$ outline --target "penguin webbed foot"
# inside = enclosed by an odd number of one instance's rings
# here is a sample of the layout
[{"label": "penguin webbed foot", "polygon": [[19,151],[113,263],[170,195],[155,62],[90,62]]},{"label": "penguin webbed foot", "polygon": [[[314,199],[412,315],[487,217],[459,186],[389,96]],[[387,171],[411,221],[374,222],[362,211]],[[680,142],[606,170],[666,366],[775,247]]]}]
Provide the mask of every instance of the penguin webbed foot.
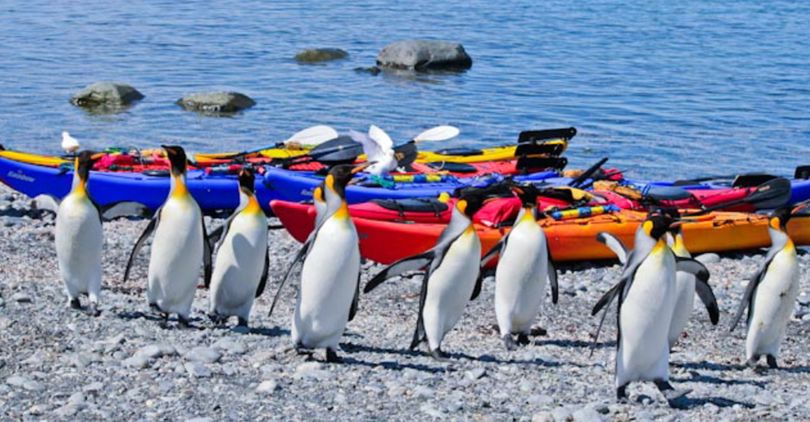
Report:
[{"label": "penguin webbed foot", "polygon": [[69,299],[69,307],[74,310],[80,310],[82,309],[80,301],[78,297],[74,298]]},{"label": "penguin webbed foot", "polygon": [[502,339],[505,347],[507,351],[513,351],[517,349],[517,346],[511,334],[507,334],[502,337]]},{"label": "penguin webbed foot", "polygon": [[628,398],[627,395],[627,385],[629,384],[624,384],[624,385],[617,387],[616,392],[617,401],[621,403],[626,403]]},{"label": "penguin webbed foot", "polygon": [[335,350],[331,348],[326,348],[325,353],[325,359],[327,363],[342,363],[343,359],[337,354],[336,350]]},{"label": "penguin webbed foot", "polygon": [[746,361],[746,366],[747,366],[752,369],[756,369],[757,368],[760,357],[759,355],[754,355]]},{"label": "penguin webbed foot", "polygon": [[169,314],[168,313],[160,312],[160,316],[161,320],[158,324],[161,329],[168,329],[169,327],[168,322],[169,318]]},{"label": "penguin webbed foot", "polygon": [[517,335],[517,343],[523,346],[529,345],[530,344],[530,340],[528,335],[524,333],[522,333]]},{"label": "penguin webbed foot", "polygon": [[766,355],[766,360],[769,368],[772,369],[778,369],[779,367],[775,356],[771,355]]},{"label": "penguin webbed foot", "polygon": [[545,328],[541,327],[535,327],[531,329],[530,335],[533,336],[545,336],[549,333],[548,332]]},{"label": "penguin webbed foot", "polygon": [[654,382],[656,386],[662,394],[667,401],[671,407],[675,408],[682,407],[681,399],[685,398],[693,390],[689,389],[675,389],[668,381],[664,380],[655,380]]},{"label": "penguin webbed foot", "polygon": [[86,311],[89,316],[96,317],[100,316],[101,312],[98,308],[97,303],[93,302],[91,302],[91,303]]},{"label": "penguin webbed foot", "polygon": [[430,350],[430,354],[435,360],[440,361],[445,361],[449,360],[450,356],[439,348],[434,349]]},{"label": "penguin webbed foot", "polygon": [[182,329],[196,329],[196,327],[191,324],[190,319],[178,315],[178,327]]}]

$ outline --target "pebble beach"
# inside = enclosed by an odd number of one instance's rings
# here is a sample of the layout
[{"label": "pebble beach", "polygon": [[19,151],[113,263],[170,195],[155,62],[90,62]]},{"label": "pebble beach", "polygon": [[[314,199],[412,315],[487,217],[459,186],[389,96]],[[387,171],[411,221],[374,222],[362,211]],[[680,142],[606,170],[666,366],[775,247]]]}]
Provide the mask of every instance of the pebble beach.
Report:
[{"label": "pebble beach", "polygon": [[[447,336],[443,348],[452,355],[448,362],[438,362],[421,350],[406,349],[415,325],[421,275],[392,280],[360,299],[359,314],[349,323],[341,343],[342,364],[326,364],[321,352],[299,355],[293,350],[288,330],[296,295],[295,281],[286,287],[274,316],[266,317],[278,282],[299,245],[283,230],[270,231],[270,276],[267,289],[254,305],[249,331],[215,326],[206,318],[208,291],[198,289],[193,308],[193,329],[159,328],[157,317],[147,309],[144,293],[149,249],[142,251],[128,283],[121,283],[128,253],[148,221],[141,219],[120,219],[105,223],[104,274],[100,316],[94,317],[68,308],[59,277],[53,243],[54,218],[31,209],[29,199],[0,186],[0,332],[0,420],[326,420],[527,420],[536,421],[654,420],[800,420],[810,413],[810,355],[810,290],[807,285],[810,254],[800,254],[802,288],[776,370],[752,369],[744,365],[744,328],[728,333],[728,325],[748,279],[763,262],[763,251],[705,257],[721,312],[720,325],[712,326],[704,309],[697,305],[687,328],[671,357],[671,381],[676,387],[693,390],[682,409],[671,409],[653,384],[632,384],[629,403],[616,403],[613,379],[615,320],[611,315],[591,357],[589,348],[599,319],[589,316],[592,305],[617,280],[621,267],[616,263],[583,263],[559,266],[560,300],[557,306],[545,305],[530,344],[508,353],[497,335],[493,303],[494,280],[486,281],[481,296],[468,304],[463,318]],[[363,264],[363,284],[383,267],[369,262]],[[205,217],[210,231],[225,220]]]}]

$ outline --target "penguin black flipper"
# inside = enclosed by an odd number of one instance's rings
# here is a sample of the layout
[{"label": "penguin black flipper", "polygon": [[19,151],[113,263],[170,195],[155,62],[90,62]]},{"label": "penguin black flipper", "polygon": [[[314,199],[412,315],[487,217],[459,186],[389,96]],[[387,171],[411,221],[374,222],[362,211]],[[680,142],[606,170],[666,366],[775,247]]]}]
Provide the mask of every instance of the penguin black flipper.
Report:
[{"label": "penguin black flipper", "polygon": [[136,242],[129,256],[125,270],[123,281],[126,282],[136,255],[147,239],[158,226],[160,218],[161,209],[157,209],[155,215],[150,221]]},{"label": "penguin black flipper", "polygon": [[298,262],[302,261],[306,256],[317,234],[317,231],[313,231],[301,247],[286,271],[284,276],[281,280],[279,286],[272,302],[270,310],[267,317],[271,316],[280,296],[282,289]]},{"label": "penguin black flipper", "polygon": [[107,221],[122,217],[137,216],[147,216],[150,209],[143,204],[135,201],[119,201],[100,206],[96,205],[101,219]]},{"label": "penguin black flipper", "polygon": [[597,314],[603,307],[605,309],[601,318],[591,346],[591,355],[592,355],[598,341],[599,336],[609,310],[609,306],[616,297],[622,295],[626,281],[622,280],[612,287],[597,303],[592,310],[592,316]]},{"label": "penguin black flipper", "polygon": [[720,313],[716,298],[710,285],[706,282],[696,278],[695,285],[696,293],[706,307],[713,325],[717,325],[719,321],[719,315]]},{"label": "penguin black flipper", "polygon": [[357,282],[353,298],[350,306],[349,315],[348,321],[352,321],[357,313],[359,301],[360,288],[360,284],[361,272],[358,272]]},{"label": "penguin black flipper", "polygon": [[420,293],[420,300],[416,327],[412,341],[409,347],[410,350],[414,350],[422,341],[424,341],[426,336],[424,327],[423,312],[426,300],[429,280],[432,273],[439,264],[433,263],[429,271],[425,275],[422,282]]},{"label": "penguin black flipper", "polygon": [[35,209],[47,211],[56,214],[58,210],[60,202],[60,199],[52,195],[48,194],[40,194],[33,198],[31,202]]},{"label": "penguin black flipper", "polygon": [[237,209],[229,216],[223,224],[215,229],[209,234],[208,239],[209,243],[215,245],[212,251],[216,252],[220,248],[230,229],[230,227],[235,218],[241,211],[241,209]]},{"label": "penguin black flipper", "polygon": [[479,273],[476,280],[473,291],[470,298],[471,301],[476,299],[480,295],[482,288],[483,281],[486,277],[485,271],[479,268]]},{"label": "penguin black flipper", "polygon": [[255,296],[257,298],[262,295],[265,289],[268,276],[269,268],[269,248],[266,250],[263,270],[261,274],[259,284],[256,291]]},{"label": "penguin black flipper", "polygon": [[605,232],[600,232],[596,237],[598,241],[606,245],[617,257],[622,264],[626,264],[628,256],[627,249],[621,240],[609,233]]},{"label": "penguin black flipper", "polygon": [[203,256],[204,278],[204,284],[205,288],[209,288],[210,286],[212,275],[212,249],[210,244],[208,240],[207,230],[205,225],[204,218],[201,217],[200,221],[202,229],[203,241]]},{"label": "penguin black flipper", "polygon": [[765,262],[754,276],[750,279],[739,305],[730,325],[729,331],[733,331],[740,320],[744,311],[748,309],[748,321],[751,318],[753,305],[754,292],[763,279],[772,261],[781,250],[781,248],[776,248],[772,247],[766,256]]},{"label": "penguin black flipper", "polygon": [[481,268],[485,267],[494,257],[501,253],[505,249],[508,239],[510,232],[504,236],[488,251],[484,255],[481,260],[480,264]]},{"label": "penguin black flipper", "polygon": [[710,273],[703,263],[691,258],[675,256],[676,264],[676,271],[686,272],[695,276],[697,280],[707,283],[710,277]]},{"label": "penguin black flipper", "polygon": [[433,248],[423,253],[397,261],[386,268],[372,278],[365,286],[363,293],[368,293],[388,279],[402,274],[407,272],[423,270],[434,258],[436,253]]},{"label": "penguin black flipper", "polygon": [[552,298],[552,303],[557,305],[559,297],[558,275],[551,256],[550,247],[549,249],[547,245],[547,255],[548,277],[549,283],[551,288]]}]

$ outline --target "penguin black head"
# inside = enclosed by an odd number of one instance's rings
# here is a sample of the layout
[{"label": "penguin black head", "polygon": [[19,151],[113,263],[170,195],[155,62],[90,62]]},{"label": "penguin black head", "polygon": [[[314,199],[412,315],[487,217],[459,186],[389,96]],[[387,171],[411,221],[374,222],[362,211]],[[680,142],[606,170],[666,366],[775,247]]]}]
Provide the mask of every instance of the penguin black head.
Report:
[{"label": "penguin black head", "polygon": [[240,190],[249,196],[254,195],[255,185],[255,177],[253,169],[249,167],[243,167],[239,172],[238,177],[240,188]]},{"label": "penguin black head", "polygon": [[92,168],[97,159],[95,152],[85,150],[80,152],[78,156],[75,159],[74,167],[76,172],[82,183],[86,183],[89,176],[89,172]]},{"label": "penguin black head", "polygon": [[486,197],[482,192],[473,190],[464,193],[455,204],[456,208],[471,219],[477,211],[481,209],[484,204]]},{"label": "penguin black head", "polygon": [[[796,211],[788,207],[784,207],[774,210],[771,214],[769,220],[769,226],[775,230],[786,231],[786,226],[793,214],[793,211]],[[802,207],[797,207],[798,210]]]},{"label": "penguin black head", "polygon": [[162,145],[162,147],[166,152],[171,164],[171,171],[173,175],[182,175],[186,173],[187,165],[187,158],[186,154],[184,150],[181,146],[171,145]]},{"label": "penguin black head", "polygon": [[668,230],[676,229],[680,226],[680,222],[676,222],[672,217],[664,213],[651,213],[643,223],[642,228],[647,235],[656,240],[660,239]]},{"label": "penguin black head", "polygon": [[517,195],[520,199],[523,207],[528,208],[534,208],[537,204],[537,198],[541,192],[533,185],[529,184],[525,185],[515,184],[511,188],[513,193]]},{"label": "penguin black head", "polygon": [[[365,163],[355,166],[347,164],[337,165],[330,168],[324,181],[324,189],[327,189],[337,194],[341,199],[345,198],[345,188],[352,179],[354,175],[369,166],[372,163]],[[326,196],[326,192],[323,191],[324,197]]]},{"label": "penguin black head", "polygon": [[681,215],[677,208],[661,208],[654,213],[662,214],[670,219],[670,225],[669,230],[673,235],[677,235],[682,233],[682,228],[681,224],[676,224],[674,223],[680,221]]}]

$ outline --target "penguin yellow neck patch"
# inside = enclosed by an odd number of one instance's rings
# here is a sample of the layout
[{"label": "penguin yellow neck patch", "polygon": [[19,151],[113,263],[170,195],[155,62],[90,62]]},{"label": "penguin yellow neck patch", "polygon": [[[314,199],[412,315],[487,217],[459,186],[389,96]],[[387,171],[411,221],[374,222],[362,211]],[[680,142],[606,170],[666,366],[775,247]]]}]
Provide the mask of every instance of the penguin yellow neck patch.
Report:
[{"label": "penguin yellow neck patch", "polygon": [[243,212],[251,215],[256,214],[263,212],[259,203],[255,196],[256,195],[249,195],[247,204]]},{"label": "penguin yellow neck patch", "polygon": [[345,220],[349,218],[349,212],[347,203],[344,201],[342,201],[340,206],[338,209],[334,214],[334,218],[340,219],[341,220]]},{"label": "penguin yellow neck patch", "polygon": [[685,244],[683,240],[683,235],[679,233],[675,235],[675,239],[673,247],[674,250],[679,251],[685,251],[686,249]]},{"label": "penguin yellow neck patch", "polygon": [[522,221],[534,221],[534,215],[533,208],[529,207],[527,207],[523,209],[524,212],[522,217]]},{"label": "penguin yellow neck patch", "polygon": [[653,248],[651,252],[651,254],[658,254],[662,253],[665,249],[667,245],[663,238],[659,238],[659,239],[656,244]]},{"label": "penguin yellow neck patch", "polygon": [[184,197],[189,195],[188,189],[185,183],[185,181],[182,175],[172,175],[173,181],[174,179],[174,184],[173,189],[171,193],[171,197],[176,198]]}]

